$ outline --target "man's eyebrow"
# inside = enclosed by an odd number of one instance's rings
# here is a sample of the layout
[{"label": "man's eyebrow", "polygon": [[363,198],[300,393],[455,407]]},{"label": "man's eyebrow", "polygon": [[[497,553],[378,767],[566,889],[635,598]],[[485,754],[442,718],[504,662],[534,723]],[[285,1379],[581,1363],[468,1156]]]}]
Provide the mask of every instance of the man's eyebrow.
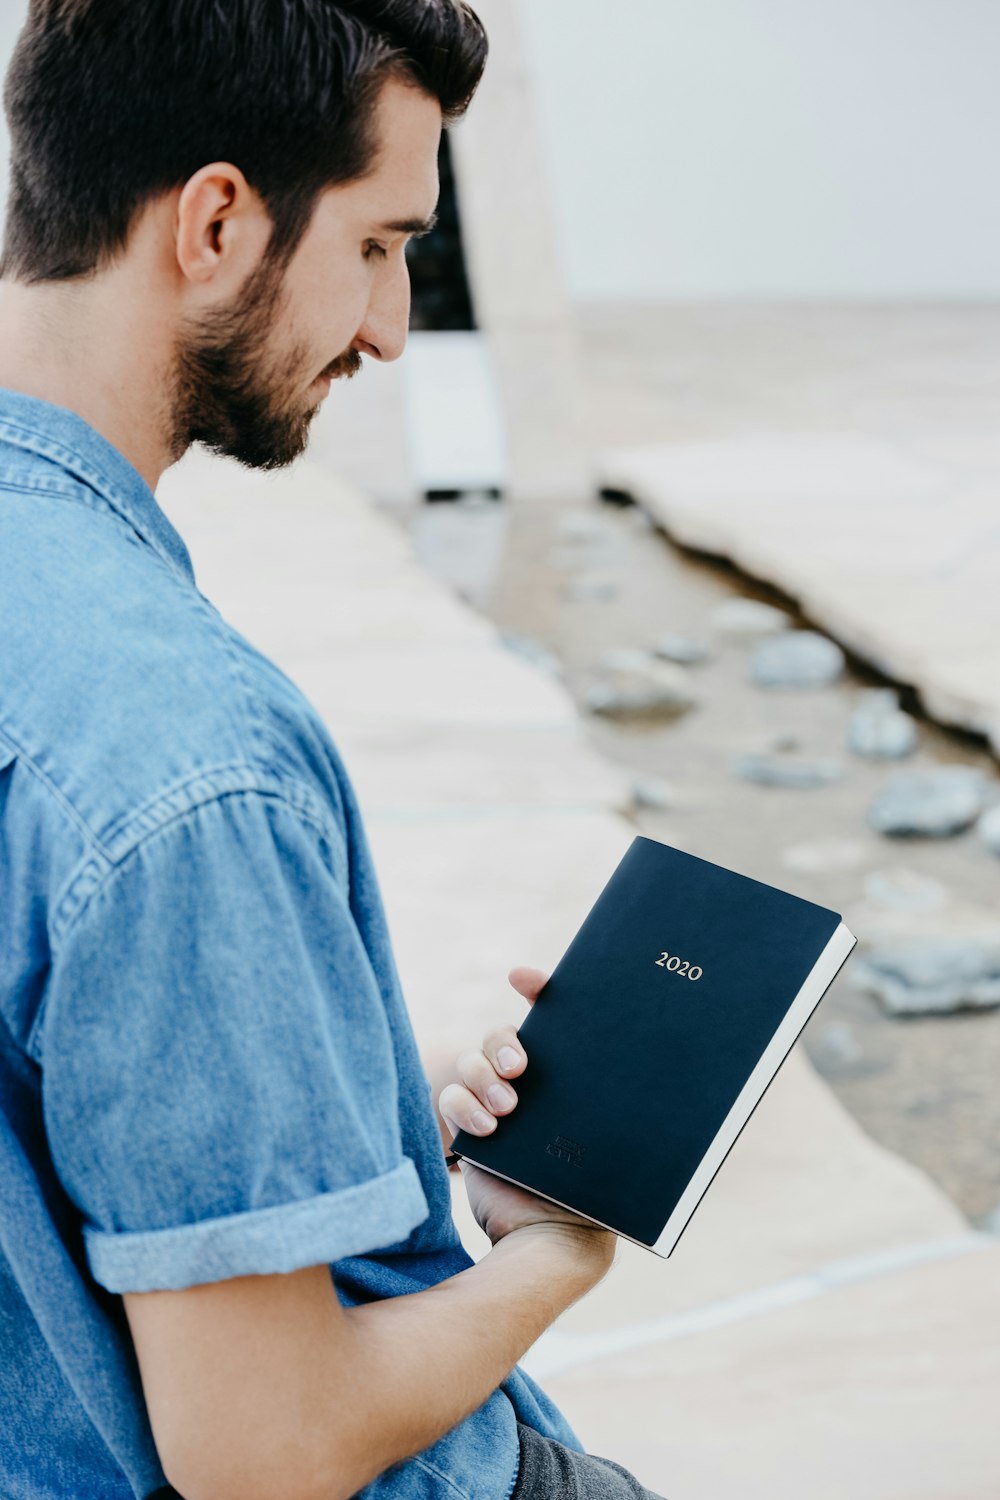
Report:
[{"label": "man's eyebrow", "polygon": [[425,236],[433,230],[439,220],[436,211],[427,218],[412,218],[388,222],[375,226],[380,230],[387,233],[405,233],[417,238]]}]

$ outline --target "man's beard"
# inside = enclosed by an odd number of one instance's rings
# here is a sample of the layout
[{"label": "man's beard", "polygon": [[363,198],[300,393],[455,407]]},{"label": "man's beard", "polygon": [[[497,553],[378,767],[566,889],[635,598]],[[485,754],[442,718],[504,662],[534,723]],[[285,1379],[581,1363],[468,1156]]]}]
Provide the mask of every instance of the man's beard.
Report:
[{"label": "man's beard", "polygon": [[[311,422],[319,410],[319,401],[307,408],[287,405],[289,391],[295,390],[307,365],[308,351],[297,345],[277,363],[268,351],[268,338],[285,309],[281,268],[266,264],[253,273],[232,303],[206,313],[197,327],[184,328],[177,339],[170,424],[172,454],[178,459],[194,441],[253,469],[274,469],[289,465],[306,449]],[[351,377],[363,367],[360,353],[349,348],[322,371],[334,377]]]}]

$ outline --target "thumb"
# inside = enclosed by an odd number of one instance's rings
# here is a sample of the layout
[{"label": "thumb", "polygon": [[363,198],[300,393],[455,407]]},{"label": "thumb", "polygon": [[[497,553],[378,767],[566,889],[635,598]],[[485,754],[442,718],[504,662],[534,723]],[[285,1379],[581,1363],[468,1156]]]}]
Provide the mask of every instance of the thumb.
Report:
[{"label": "thumb", "polygon": [[533,1004],[549,977],[543,970],[526,966],[515,966],[508,974],[509,981],[513,988],[526,999]]}]

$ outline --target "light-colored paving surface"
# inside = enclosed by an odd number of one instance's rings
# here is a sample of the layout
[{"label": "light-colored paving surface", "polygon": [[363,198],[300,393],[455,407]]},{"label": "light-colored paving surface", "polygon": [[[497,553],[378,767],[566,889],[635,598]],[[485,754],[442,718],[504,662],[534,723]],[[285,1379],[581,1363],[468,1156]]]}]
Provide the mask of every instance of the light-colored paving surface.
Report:
[{"label": "light-colored paving surface", "polygon": [[[618,1459],[670,1500],[802,1500],[994,1500],[1000,1489],[995,1397],[1000,1366],[1000,1244],[971,1232],[954,1207],[923,1175],[871,1143],[796,1052],[781,1071],[669,1262],[623,1243],[611,1274],[537,1343],[525,1361],[558,1400],[590,1450]],[[308,464],[266,479],[193,455],[167,477],[160,498],[191,548],[200,587],[232,622],[304,687],[326,719],[357,785],[378,866],[405,990],[424,1055],[457,1054],[500,1020],[520,1021],[526,1011],[503,977],[514,962],[554,965],[634,831],[622,814],[621,780],[589,749],[564,690],[504,649],[492,628],[420,570],[404,538],[357,495]],[[456,1221],[475,1258],[488,1250],[454,1173]]]}]

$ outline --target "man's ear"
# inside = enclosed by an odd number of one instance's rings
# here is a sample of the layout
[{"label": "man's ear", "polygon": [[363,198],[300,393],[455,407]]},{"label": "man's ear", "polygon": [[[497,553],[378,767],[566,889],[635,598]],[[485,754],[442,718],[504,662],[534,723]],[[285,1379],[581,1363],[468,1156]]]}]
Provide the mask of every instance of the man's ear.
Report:
[{"label": "man's ear", "polygon": [[271,234],[271,220],[263,201],[249,185],[239,168],[229,162],[215,162],[202,167],[184,185],[177,200],[176,219],[176,255],[179,269],[190,282],[205,285],[212,283],[223,293],[235,292],[260,261]]}]

